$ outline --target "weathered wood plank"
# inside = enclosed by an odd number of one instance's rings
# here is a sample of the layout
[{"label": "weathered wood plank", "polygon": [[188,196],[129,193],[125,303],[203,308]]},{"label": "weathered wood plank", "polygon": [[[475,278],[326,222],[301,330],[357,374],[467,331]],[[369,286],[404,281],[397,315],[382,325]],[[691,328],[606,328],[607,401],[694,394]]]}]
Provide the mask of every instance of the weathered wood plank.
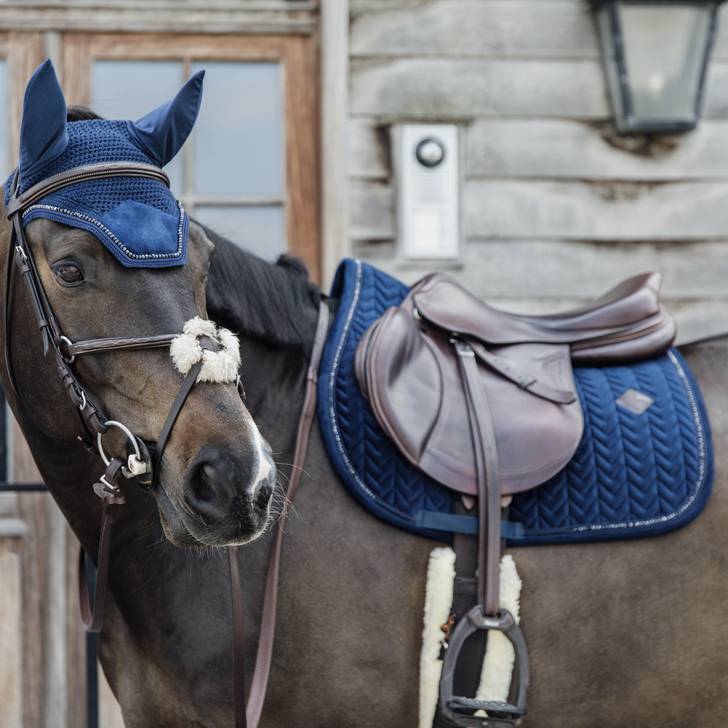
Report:
[{"label": "weathered wood plank", "polygon": [[346,121],[348,112],[349,62],[349,9],[348,0],[321,0],[321,59],[320,88],[324,90],[320,95],[321,168],[320,203],[318,210],[321,220],[321,282],[326,288],[330,284],[340,259],[348,254],[348,202],[345,192],[347,181],[347,170],[349,131]]},{"label": "weathered wood plank", "polygon": [[367,179],[386,179],[390,174],[389,145],[389,136],[386,129],[381,130],[372,119],[362,118],[354,118],[349,121],[349,150],[348,171],[349,177]]},{"label": "weathered wood plank", "polygon": [[[522,299],[583,300],[595,297],[623,279],[641,272],[656,270],[664,275],[664,294],[668,300],[692,299],[715,299],[723,302],[723,318],[728,304],[728,240],[674,244],[596,244],[556,241],[488,241],[469,242],[464,248],[464,258],[458,265],[448,264],[439,267],[453,274],[475,293],[487,299]],[[425,273],[438,267],[433,261],[412,262],[397,260],[392,243],[360,244],[355,247],[355,254],[408,283],[415,281]]]},{"label": "weathered wood plank", "polygon": [[[438,119],[471,119],[479,117],[509,116],[608,120],[611,116],[602,67],[598,59],[570,60],[491,59],[484,60],[433,58],[354,61],[351,66],[351,110],[356,115],[374,115],[385,118]],[[711,118],[728,118],[728,62],[713,62],[709,68],[704,116]]]},{"label": "weathered wood plank", "polygon": [[[709,178],[728,179],[728,120],[705,120],[696,131],[687,135],[649,139],[617,136],[610,125],[593,124],[566,120],[489,120],[477,120],[466,130],[466,175],[472,177],[522,177],[636,180],[683,180]],[[372,172],[376,173],[379,167],[377,158],[371,159],[372,151],[367,149]],[[365,167],[363,153],[358,165],[360,170]]]},{"label": "weathered wood plank", "polygon": [[22,713],[22,671],[21,667],[23,651],[22,638],[22,618],[23,610],[21,580],[21,564],[20,557],[12,541],[4,538],[0,543],[0,583],[2,587],[0,598],[0,707],[0,728],[21,728],[23,724]]},{"label": "weathered wood plank", "polygon": [[[707,119],[691,134],[652,138],[618,136],[610,124],[560,119],[479,119],[466,127],[464,156],[466,177],[573,178],[588,180],[660,181],[728,178],[728,120]],[[349,124],[350,142],[349,176],[353,178],[368,180],[386,180],[390,175],[388,127],[380,125],[372,117],[354,117]]]},{"label": "weathered wood plank", "polygon": [[[389,56],[482,57],[599,58],[600,50],[592,16],[587,3],[582,0],[428,0],[355,0],[352,5],[351,47],[353,56]],[[728,60],[728,7],[720,9],[718,29],[713,58]]]},{"label": "weathered wood plank", "polygon": [[463,204],[465,234],[470,237],[481,238],[568,239],[610,241],[624,240],[643,241],[657,240],[674,241],[724,238],[728,229],[728,182],[661,183],[648,185],[632,183],[557,181],[473,180],[465,184]]},{"label": "weathered wood plank", "polygon": [[114,695],[103,671],[99,663],[98,668],[99,694],[99,724],[105,728],[124,728],[124,722],[121,708]]},{"label": "weathered wood plank", "polygon": [[[468,238],[586,240],[607,242],[616,241],[683,241],[725,238],[728,228],[728,181],[659,183],[603,182],[478,179],[466,181],[463,193],[463,226]],[[396,236],[395,194],[392,185],[353,179],[350,190],[352,211],[350,234],[353,240],[393,240]]]},{"label": "weathered wood plank", "polygon": [[513,115],[531,117],[607,118],[609,113],[602,70],[596,60],[575,61],[489,60],[417,59],[399,59],[392,61],[353,61],[351,75],[351,108],[353,113],[426,119]]},{"label": "weathered wood plank", "polygon": [[359,11],[351,20],[351,56],[384,56],[481,57],[492,56],[597,58],[600,53],[592,16],[587,3],[572,0],[436,0],[425,5],[401,8],[370,7]]},{"label": "weathered wood plank", "polygon": [[79,31],[143,32],[242,33],[278,33],[309,34],[317,29],[315,3],[282,3],[265,7],[260,4],[242,2],[232,3],[135,3],[121,2],[92,4],[75,2],[15,2],[7,0],[0,5],[0,27],[20,31],[68,30]]},{"label": "weathered wood plank", "polygon": [[392,187],[386,184],[366,183],[353,180],[350,186],[350,207],[351,211],[349,227],[349,233],[352,240],[387,240],[395,237],[395,206],[394,193]]}]

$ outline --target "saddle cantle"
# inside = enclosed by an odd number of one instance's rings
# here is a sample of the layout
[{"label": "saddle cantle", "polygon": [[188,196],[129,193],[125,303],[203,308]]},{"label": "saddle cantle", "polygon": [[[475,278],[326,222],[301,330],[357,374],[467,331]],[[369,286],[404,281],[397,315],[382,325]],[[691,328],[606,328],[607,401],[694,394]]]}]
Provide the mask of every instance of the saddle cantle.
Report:
[{"label": "saddle cantle", "polygon": [[664,352],[675,338],[676,326],[659,302],[660,274],[643,274],[623,282],[589,306],[553,316],[528,316],[505,313],[484,303],[446,275],[437,272],[422,279],[399,306],[391,308],[364,334],[356,353],[356,374],[361,387],[385,433],[395,442],[403,455],[435,480],[459,492],[474,495],[478,494],[475,456],[467,410],[467,398],[452,341],[459,339],[467,341],[477,359],[480,382],[490,409],[497,448],[501,495],[515,494],[537,486],[559,472],[573,456],[582,437],[583,419],[574,381],[571,363],[610,364],[647,358]]}]

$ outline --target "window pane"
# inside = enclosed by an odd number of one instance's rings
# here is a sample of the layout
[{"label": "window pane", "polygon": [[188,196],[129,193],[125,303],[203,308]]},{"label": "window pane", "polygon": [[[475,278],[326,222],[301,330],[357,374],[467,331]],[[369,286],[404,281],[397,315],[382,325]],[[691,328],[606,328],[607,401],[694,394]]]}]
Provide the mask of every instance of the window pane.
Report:
[{"label": "window pane", "polygon": [[278,63],[201,62],[193,64],[193,72],[204,67],[206,71],[202,108],[194,132],[195,192],[207,195],[242,195],[276,197],[283,197],[284,129],[281,69]]},{"label": "window pane", "polygon": [[284,213],[282,206],[249,206],[243,207],[197,206],[194,217],[218,233],[231,240],[244,249],[268,260],[273,260],[286,250]]},{"label": "window pane", "polygon": [[[184,81],[182,63],[175,61],[125,61],[95,61],[92,66],[91,81],[91,109],[105,118],[114,119],[137,119],[171,98],[176,94]],[[173,192],[178,196],[182,194],[182,159],[179,153],[165,169],[170,177]]]},{"label": "window pane", "polygon": [[640,118],[667,119],[693,119],[696,109],[698,82],[702,69],[712,10],[706,6],[684,7],[658,4],[641,7],[624,3],[621,10],[627,71],[631,81],[635,114]]}]

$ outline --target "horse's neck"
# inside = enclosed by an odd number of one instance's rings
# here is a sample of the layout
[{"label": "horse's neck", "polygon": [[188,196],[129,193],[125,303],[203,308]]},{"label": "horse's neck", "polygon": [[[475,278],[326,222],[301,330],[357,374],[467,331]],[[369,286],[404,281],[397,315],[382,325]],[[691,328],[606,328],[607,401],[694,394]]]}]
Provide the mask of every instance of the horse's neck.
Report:
[{"label": "horse's neck", "polygon": [[284,266],[269,263],[237,249],[232,243],[211,234],[216,247],[211,263],[207,286],[207,303],[209,316],[237,333],[241,341],[242,365],[242,380],[246,393],[246,404],[262,433],[271,446],[279,463],[291,463],[298,419],[303,402],[307,366],[315,334],[318,316],[319,289],[302,275]]}]

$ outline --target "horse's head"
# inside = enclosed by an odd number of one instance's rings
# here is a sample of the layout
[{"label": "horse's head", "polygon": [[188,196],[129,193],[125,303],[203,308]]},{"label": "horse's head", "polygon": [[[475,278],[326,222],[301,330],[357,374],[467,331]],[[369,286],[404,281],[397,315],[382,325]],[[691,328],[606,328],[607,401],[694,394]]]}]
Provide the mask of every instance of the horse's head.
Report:
[{"label": "horse's head", "polygon": [[[119,178],[78,184],[47,196],[23,215],[25,237],[51,308],[65,337],[73,341],[110,337],[139,337],[181,333],[186,322],[195,317],[206,319],[205,282],[213,246],[200,227],[189,223],[160,181]],[[198,379],[181,408],[163,453],[153,490],[166,536],[177,545],[222,545],[247,542],[260,534],[267,523],[276,474],[269,448],[240,397],[233,373],[213,381]],[[66,124],[66,105],[51,66],[45,64],[29,82],[21,131],[20,184],[27,188],[60,172],[90,163],[82,158],[92,135],[123,158],[99,158],[102,163],[125,161],[162,166],[176,153],[193,125],[200,99],[201,78],[193,78],[171,102],[139,122],[82,121]],[[79,381],[109,418],[123,423],[138,439],[155,444],[183,381],[179,361],[173,361],[168,348],[106,351],[77,357],[71,366]],[[64,399],[32,413],[42,430],[57,432],[57,408],[71,406]],[[111,453],[122,454],[127,440],[104,435],[104,445]],[[38,365],[15,344],[15,369]],[[36,322],[14,320],[14,327],[32,330]],[[227,335],[226,343],[237,351],[237,342]]]}]

